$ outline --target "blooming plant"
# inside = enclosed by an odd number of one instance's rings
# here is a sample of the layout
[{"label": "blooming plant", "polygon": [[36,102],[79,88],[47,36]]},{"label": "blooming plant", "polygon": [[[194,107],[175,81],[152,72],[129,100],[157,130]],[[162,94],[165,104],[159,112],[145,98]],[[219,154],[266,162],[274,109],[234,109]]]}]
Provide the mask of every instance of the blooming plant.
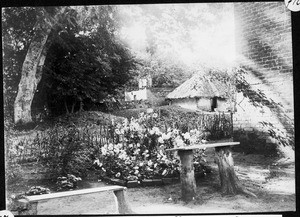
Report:
[{"label": "blooming plant", "polygon": [[180,160],[171,152],[166,151],[166,149],[196,144],[197,142],[201,141],[201,132],[197,130],[193,130],[183,133],[176,129],[169,128],[164,132],[154,125],[158,116],[156,113],[141,113],[138,119],[131,118],[130,122],[127,118],[123,123],[117,123],[114,127],[114,142],[104,145],[101,149],[101,155],[94,161],[94,165],[98,168],[102,176],[107,176],[111,178],[118,178],[124,180],[131,181],[136,180],[140,181],[146,179],[168,177],[178,177],[180,169]]},{"label": "blooming plant", "polygon": [[25,195],[29,196],[34,195],[49,194],[50,192],[49,188],[45,188],[40,186],[34,186],[30,188],[25,194]]},{"label": "blooming plant", "polygon": [[69,189],[67,190],[73,189],[77,187],[77,183],[82,180],[80,177],[77,177],[71,174],[69,174],[65,177],[66,176],[61,176],[57,178],[57,182],[56,183],[58,187],[58,190],[65,190]]}]

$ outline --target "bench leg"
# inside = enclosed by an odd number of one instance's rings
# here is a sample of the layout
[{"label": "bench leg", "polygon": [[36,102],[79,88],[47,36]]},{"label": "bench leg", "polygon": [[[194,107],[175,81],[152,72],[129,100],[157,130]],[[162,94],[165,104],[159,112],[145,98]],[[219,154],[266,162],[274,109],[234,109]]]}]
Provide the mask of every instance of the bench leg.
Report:
[{"label": "bench leg", "polygon": [[185,202],[189,202],[195,199],[196,195],[196,183],[194,175],[193,156],[193,150],[181,150],[177,152],[180,157],[181,165],[180,180],[181,178],[181,188],[182,200]]},{"label": "bench leg", "polygon": [[234,170],[234,163],[232,155],[231,148],[226,146],[222,147],[217,147],[215,148],[216,152],[216,160],[218,165],[221,189],[222,194],[228,195],[235,195],[240,193],[248,195],[255,197],[257,197],[256,195],[245,188],[243,187],[238,178]]},{"label": "bench leg", "polygon": [[118,212],[121,214],[130,214],[134,213],[131,209],[129,205],[126,200],[125,194],[123,190],[117,190],[119,191],[114,191],[114,193],[118,209]]},{"label": "bench leg", "polygon": [[18,215],[37,215],[37,208],[38,202],[32,202],[27,204],[27,208],[23,210],[18,211]]}]

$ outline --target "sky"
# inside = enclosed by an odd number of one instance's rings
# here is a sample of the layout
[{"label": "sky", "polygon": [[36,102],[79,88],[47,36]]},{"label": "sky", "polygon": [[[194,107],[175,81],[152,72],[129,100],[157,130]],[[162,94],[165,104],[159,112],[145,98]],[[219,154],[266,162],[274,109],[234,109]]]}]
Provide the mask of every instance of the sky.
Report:
[{"label": "sky", "polygon": [[120,33],[120,37],[132,50],[136,55],[143,58],[148,55],[147,50],[149,43],[155,44],[155,50],[154,55],[168,62],[179,62],[189,67],[196,67],[200,64],[218,66],[229,66],[233,64],[235,57],[234,34],[234,16],[232,3],[199,3],[193,4],[190,3],[186,4],[170,4],[148,5],[124,5],[120,6],[120,14],[123,24]]}]

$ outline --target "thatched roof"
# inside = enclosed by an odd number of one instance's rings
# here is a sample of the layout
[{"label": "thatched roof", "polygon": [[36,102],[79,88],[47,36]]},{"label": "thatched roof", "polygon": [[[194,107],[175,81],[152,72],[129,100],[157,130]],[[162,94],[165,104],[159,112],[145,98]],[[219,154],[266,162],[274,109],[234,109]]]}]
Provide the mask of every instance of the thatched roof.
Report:
[{"label": "thatched roof", "polygon": [[229,82],[224,79],[218,79],[217,77],[209,75],[202,75],[196,74],[188,80],[179,86],[172,92],[167,95],[167,99],[172,99],[193,98],[197,97],[202,98],[209,98],[216,97],[225,98],[229,98],[230,94],[230,89]]}]

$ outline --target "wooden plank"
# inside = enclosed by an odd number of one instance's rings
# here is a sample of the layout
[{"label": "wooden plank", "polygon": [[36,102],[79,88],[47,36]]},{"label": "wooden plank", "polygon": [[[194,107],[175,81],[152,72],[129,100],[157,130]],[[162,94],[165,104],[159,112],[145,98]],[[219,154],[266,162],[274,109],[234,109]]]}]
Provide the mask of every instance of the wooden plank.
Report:
[{"label": "wooden plank", "polygon": [[223,146],[229,146],[238,145],[241,143],[239,142],[221,142],[217,143],[209,143],[196,145],[180,147],[176,148],[168,149],[165,150],[168,151],[172,151],[185,150],[202,149],[207,148],[211,148]]},{"label": "wooden plank", "polygon": [[69,191],[54,193],[40,195],[28,196],[26,197],[29,202],[33,202],[37,201],[48,200],[52,199],[65,197],[72,196],[87,194],[95,193],[99,192],[112,191],[117,191],[124,190],[127,188],[122,186],[118,186],[114,185],[116,186],[107,186],[103,187],[93,188],[78,190]]}]

